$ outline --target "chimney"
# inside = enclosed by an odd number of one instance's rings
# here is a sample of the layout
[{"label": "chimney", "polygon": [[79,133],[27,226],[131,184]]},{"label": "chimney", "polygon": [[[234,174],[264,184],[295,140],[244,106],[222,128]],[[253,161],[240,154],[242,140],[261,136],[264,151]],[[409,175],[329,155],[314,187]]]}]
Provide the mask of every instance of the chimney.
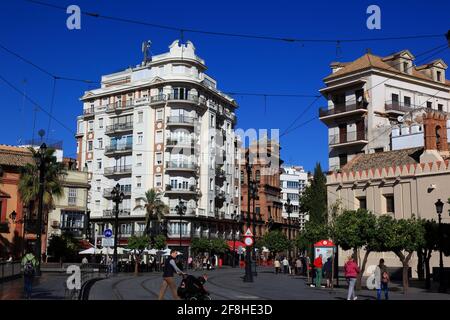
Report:
[{"label": "chimney", "polygon": [[442,113],[434,111],[431,111],[426,113],[423,117],[424,133],[424,151],[420,158],[420,162],[422,163],[426,162],[443,161],[443,157],[448,157],[450,154],[448,149],[447,132],[446,124],[447,122],[447,116]]}]

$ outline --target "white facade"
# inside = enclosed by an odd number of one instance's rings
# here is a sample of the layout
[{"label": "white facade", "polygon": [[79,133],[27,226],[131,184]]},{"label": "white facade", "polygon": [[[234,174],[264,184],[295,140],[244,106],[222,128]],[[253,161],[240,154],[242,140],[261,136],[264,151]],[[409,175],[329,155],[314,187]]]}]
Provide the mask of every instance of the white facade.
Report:
[{"label": "white facade", "polygon": [[[394,126],[392,130],[392,150],[396,150],[415,147],[419,147],[424,146],[424,139],[423,124],[415,123],[410,124],[406,124]],[[449,139],[450,133],[450,120],[447,120],[447,140]]]},{"label": "white facade", "polygon": [[281,192],[281,201],[283,205],[283,209],[282,214],[283,218],[288,218],[288,214],[284,206],[288,198],[290,199],[290,203],[293,207],[292,213],[290,214],[290,218],[294,219],[299,221],[301,231],[304,227],[305,222],[305,213],[300,213],[299,206],[299,200],[305,189],[308,183],[308,173],[300,166],[293,166],[281,165],[282,172],[280,176]]},{"label": "white facade", "polygon": [[449,113],[450,107],[449,83],[445,76],[447,65],[441,59],[421,66],[414,66],[414,57],[409,51],[405,50],[387,57],[383,57],[367,54],[352,62],[332,64],[332,74],[324,79],[326,87],[319,91],[328,99],[328,107],[319,111],[319,118],[328,126],[329,162],[329,170],[333,171],[343,166],[359,153],[371,153],[391,150],[391,134],[393,127],[401,122],[415,110],[427,108]]},{"label": "white facade", "polygon": [[144,230],[144,210],[134,209],[139,204],[144,203],[140,200],[149,189],[154,188],[164,193],[163,199],[170,208],[168,229],[170,237],[179,238],[180,226],[175,209],[180,197],[188,209],[181,227],[183,239],[209,231],[210,224],[194,222],[211,218],[219,220],[231,220],[233,216],[239,214],[239,205],[235,199],[235,188],[240,186],[236,183],[237,151],[233,129],[236,122],[235,110],[237,106],[234,100],[217,89],[216,81],[204,73],[206,69],[204,61],[195,54],[195,48],[191,42],[180,44],[178,40],[169,45],[170,52],[154,56],[149,61],[117,73],[102,76],[101,88],[86,92],[82,98],[84,112],[78,119],[77,149],[79,162],[86,166],[91,184],[89,206],[92,220],[99,222],[99,236],[109,224],[113,207],[109,191],[119,182],[126,196],[120,207],[122,223],[120,233],[127,236]]}]

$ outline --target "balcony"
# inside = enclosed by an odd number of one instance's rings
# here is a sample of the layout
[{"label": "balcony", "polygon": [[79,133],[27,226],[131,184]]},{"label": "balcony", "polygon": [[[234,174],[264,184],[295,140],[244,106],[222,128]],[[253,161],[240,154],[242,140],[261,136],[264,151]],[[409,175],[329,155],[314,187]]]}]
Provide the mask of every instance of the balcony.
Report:
[{"label": "balcony", "polygon": [[417,108],[420,106],[414,106],[410,104],[406,104],[396,101],[387,101],[385,104],[385,110],[387,114],[396,115],[402,115],[414,109],[415,107]]},{"label": "balcony", "polygon": [[226,175],[225,169],[224,171],[221,167],[222,166],[216,166],[215,171],[216,177],[221,179],[225,179]]},{"label": "balcony", "polygon": [[93,116],[95,112],[93,107],[89,107],[91,108],[84,109],[83,112],[83,116],[87,117],[92,116]]},{"label": "balcony", "polygon": [[186,95],[179,94],[175,93],[172,93],[167,96],[167,101],[170,102],[179,102],[195,104],[200,105],[205,105],[206,107],[206,99],[197,95],[188,94]]},{"label": "balcony", "polygon": [[132,108],[134,105],[134,100],[130,99],[124,102],[120,101],[106,105],[106,111],[107,113],[112,112],[120,113],[121,112],[128,109]]},{"label": "balcony", "polygon": [[221,200],[225,200],[225,192],[218,187],[215,188],[215,193],[216,199]]},{"label": "balcony", "polygon": [[[196,208],[191,207],[187,207],[185,214],[182,216],[191,215],[195,215],[196,209]],[[170,215],[177,215],[179,216],[178,212],[175,207],[171,207],[169,210]]]},{"label": "balcony", "polygon": [[124,166],[106,167],[104,170],[104,175],[107,176],[122,175],[126,175],[131,174],[132,170],[132,166],[130,165],[126,165]]},{"label": "balcony", "polygon": [[167,162],[166,163],[166,170],[177,171],[189,171],[193,172],[197,170],[197,164],[192,162],[181,163],[173,161],[169,161]]},{"label": "balcony", "polygon": [[120,154],[122,155],[127,154],[131,154],[132,152],[132,144],[116,144],[114,145],[106,146],[105,149],[105,155],[116,155]]},{"label": "balcony", "polygon": [[194,117],[184,116],[169,116],[167,119],[167,126],[185,126],[194,127],[198,119]]},{"label": "balcony", "polygon": [[345,105],[335,105],[333,109],[323,108],[319,108],[319,119],[324,122],[335,119],[340,117],[356,115],[357,116],[367,113],[367,107],[366,103],[355,103],[357,104]]},{"label": "balcony", "polygon": [[367,144],[368,142],[365,131],[351,131],[353,132],[348,132],[345,134],[336,134],[329,137],[329,145],[332,147],[350,146]]},{"label": "balcony", "polygon": [[192,148],[196,145],[195,144],[193,139],[181,139],[171,138],[167,138],[166,143],[166,148],[175,148],[173,147],[182,148]]},{"label": "balcony", "polygon": [[161,103],[165,101],[166,101],[167,96],[164,94],[159,94],[157,95],[151,96],[150,99],[150,103],[152,104],[156,104]]},{"label": "balcony", "polygon": [[186,194],[191,195],[196,195],[198,192],[195,186],[193,185],[191,185],[186,188],[181,187],[175,188],[170,185],[166,185],[165,194],[168,195],[179,195],[183,194],[186,195]]},{"label": "balcony", "polygon": [[[111,209],[104,209],[103,212],[103,217],[106,218],[115,218],[115,210]],[[118,217],[129,217],[130,215],[131,210],[129,209],[119,209],[119,212]]]},{"label": "balcony", "polygon": [[133,124],[132,122],[129,122],[125,123],[117,123],[112,125],[106,126],[106,130],[105,133],[108,134],[123,133],[128,132],[133,130]]},{"label": "balcony", "polygon": [[[114,188],[106,188],[104,189],[103,190],[103,197],[108,198],[112,198],[112,194],[111,193],[113,189]],[[125,190],[121,190],[126,198],[131,196],[131,189],[127,189]]]}]

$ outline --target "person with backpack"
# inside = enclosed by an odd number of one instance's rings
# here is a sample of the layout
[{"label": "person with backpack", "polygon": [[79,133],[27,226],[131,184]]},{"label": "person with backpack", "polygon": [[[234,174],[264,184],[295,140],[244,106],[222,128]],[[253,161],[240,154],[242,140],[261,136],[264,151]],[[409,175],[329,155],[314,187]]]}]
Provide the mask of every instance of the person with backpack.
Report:
[{"label": "person with backpack", "polygon": [[357,264],[354,260],[352,256],[349,256],[347,261],[344,266],[344,268],[345,276],[347,280],[349,285],[348,289],[348,293],[347,300],[357,300],[357,296],[355,294],[355,286],[358,275],[360,272],[360,270]]},{"label": "person with backpack", "polygon": [[24,283],[24,289],[25,297],[26,299],[30,299],[32,294],[32,287],[34,276],[35,276],[36,268],[39,262],[38,262],[31,249],[28,249],[26,255],[22,258],[21,265],[23,269]]},{"label": "person with backpack", "polygon": [[390,280],[389,273],[387,272],[387,268],[384,263],[384,259],[380,259],[379,264],[376,268],[375,271],[375,276],[377,295],[377,300],[381,300],[381,292],[384,291],[386,301],[387,299],[388,301],[388,284]]}]

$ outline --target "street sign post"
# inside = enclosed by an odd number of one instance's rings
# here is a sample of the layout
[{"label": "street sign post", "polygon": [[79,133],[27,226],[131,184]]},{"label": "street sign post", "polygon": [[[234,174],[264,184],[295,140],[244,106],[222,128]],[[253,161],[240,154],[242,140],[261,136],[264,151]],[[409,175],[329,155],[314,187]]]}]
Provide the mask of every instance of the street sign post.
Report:
[{"label": "street sign post", "polygon": [[247,228],[246,232],[244,233],[244,237],[253,237],[253,233],[251,232],[250,228]]},{"label": "street sign post", "polygon": [[110,238],[112,235],[112,230],[110,229],[105,229],[103,233],[106,238]]},{"label": "street sign post", "polygon": [[252,246],[253,244],[253,238],[248,236],[245,236],[244,238],[244,242],[246,245],[247,246]]},{"label": "street sign post", "polygon": [[113,247],[114,245],[114,238],[102,238],[102,246],[105,247]]}]

